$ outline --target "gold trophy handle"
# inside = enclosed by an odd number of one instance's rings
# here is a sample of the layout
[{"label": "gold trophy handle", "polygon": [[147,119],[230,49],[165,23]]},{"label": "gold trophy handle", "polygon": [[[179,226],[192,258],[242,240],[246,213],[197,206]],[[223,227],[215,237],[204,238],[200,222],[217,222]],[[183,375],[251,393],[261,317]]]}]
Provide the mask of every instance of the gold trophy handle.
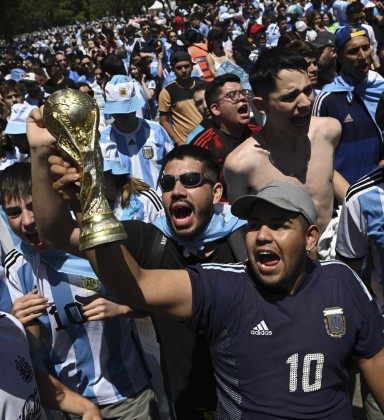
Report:
[{"label": "gold trophy handle", "polygon": [[81,176],[80,185],[80,200],[83,214],[83,218],[80,228],[80,250],[91,248],[104,243],[122,240],[127,237],[123,226],[116,218],[110,208],[104,192],[103,160],[99,142],[99,134],[98,130],[99,120],[99,111],[96,101],[88,95],[79,91],[71,89],[64,89],[56,92],[49,96],[44,109],[44,123],[49,132],[57,139],[59,149],[65,158],[69,157],[78,170]]}]

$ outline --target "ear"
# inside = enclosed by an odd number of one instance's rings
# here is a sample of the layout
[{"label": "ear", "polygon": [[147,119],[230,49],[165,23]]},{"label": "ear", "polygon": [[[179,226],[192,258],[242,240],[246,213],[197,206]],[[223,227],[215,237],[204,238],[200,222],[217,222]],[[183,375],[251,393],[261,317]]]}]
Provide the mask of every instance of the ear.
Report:
[{"label": "ear", "polygon": [[210,110],[213,116],[220,116],[221,114],[221,112],[217,103],[212,103],[210,107]]},{"label": "ear", "polygon": [[318,226],[314,225],[310,225],[306,233],[306,248],[307,252],[309,252],[316,247],[320,236],[320,231]]},{"label": "ear", "polygon": [[223,185],[219,182],[217,182],[213,187],[213,203],[214,205],[218,203],[220,200],[222,196],[223,192]]},{"label": "ear", "polygon": [[266,115],[266,104],[262,97],[254,97],[252,100],[253,104],[256,108],[261,114]]}]

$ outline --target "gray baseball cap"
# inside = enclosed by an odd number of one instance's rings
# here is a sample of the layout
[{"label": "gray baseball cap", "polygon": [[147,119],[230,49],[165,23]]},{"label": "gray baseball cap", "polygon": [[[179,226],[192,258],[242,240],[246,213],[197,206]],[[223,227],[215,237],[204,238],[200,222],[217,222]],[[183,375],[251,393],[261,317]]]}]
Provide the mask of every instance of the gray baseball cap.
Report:
[{"label": "gray baseball cap", "polygon": [[266,185],[256,194],[239,197],[232,205],[231,210],[233,215],[243,219],[248,219],[255,204],[260,201],[265,201],[282,209],[300,213],[311,225],[316,223],[317,217],[315,204],[309,195],[300,187],[290,182],[277,180],[271,182]]}]

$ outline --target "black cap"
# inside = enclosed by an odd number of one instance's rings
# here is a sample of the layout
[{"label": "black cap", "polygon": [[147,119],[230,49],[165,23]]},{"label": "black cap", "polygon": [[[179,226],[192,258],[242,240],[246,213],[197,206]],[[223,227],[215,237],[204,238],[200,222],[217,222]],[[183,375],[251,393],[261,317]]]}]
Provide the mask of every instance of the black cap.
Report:
[{"label": "black cap", "polygon": [[236,37],[232,44],[232,47],[237,48],[241,48],[243,49],[251,52],[255,50],[256,48],[251,42],[248,37],[247,35],[240,35]]},{"label": "black cap", "polygon": [[177,51],[179,52],[174,52],[170,57],[170,63],[172,67],[179,62],[187,61],[192,63],[192,59],[189,53],[188,53],[184,51]]},{"label": "black cap", "polygon": [[319,32],[316,37],[311,43],[315,48],[320,48],[324,46],[328,46],[333,47],[335,46],[335,36],[334,34],[327,31],[322,31],[324,32]]}]

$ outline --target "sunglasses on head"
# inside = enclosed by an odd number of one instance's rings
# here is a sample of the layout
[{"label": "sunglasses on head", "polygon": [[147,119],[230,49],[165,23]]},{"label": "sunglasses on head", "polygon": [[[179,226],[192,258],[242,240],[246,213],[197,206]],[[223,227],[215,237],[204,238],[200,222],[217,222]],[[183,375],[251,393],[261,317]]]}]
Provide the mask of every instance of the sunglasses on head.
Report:
[{"label": "sunglasses on head", "polygon": [[176,182],[178,179],[185,188],[193,188],[198,187],[202,185],[207,182],[211,183],[213,185],[214,183],[208,176],[203,173],[193,172],[190,172],[179,175],[163,175],[159,182],[160,187],[163,192],[167,192],[171,191],[175,188]]}]

